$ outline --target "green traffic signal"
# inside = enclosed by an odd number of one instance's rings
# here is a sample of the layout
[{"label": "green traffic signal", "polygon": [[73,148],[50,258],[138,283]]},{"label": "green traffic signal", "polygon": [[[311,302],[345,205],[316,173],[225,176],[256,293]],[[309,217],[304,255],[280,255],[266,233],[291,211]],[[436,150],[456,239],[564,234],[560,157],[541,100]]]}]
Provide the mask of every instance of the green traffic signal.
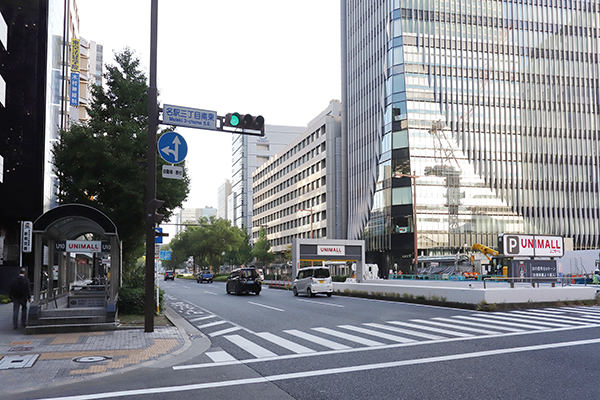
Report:
[{"label": "green traffic signal", "polygon": [[236,113],[228,114],[228,125],[233,126],[231,127],[236,127],[240,124],[241,118],[239,113],[235,112]]}]

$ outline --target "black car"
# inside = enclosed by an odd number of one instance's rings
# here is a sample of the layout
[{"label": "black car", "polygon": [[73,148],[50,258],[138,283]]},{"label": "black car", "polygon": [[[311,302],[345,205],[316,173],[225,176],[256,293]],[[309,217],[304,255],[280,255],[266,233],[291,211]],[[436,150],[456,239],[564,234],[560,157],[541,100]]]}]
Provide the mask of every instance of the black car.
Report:
[{"label": "black car", "polygon": [[175,277],[174,271],[166,271],[164,275],[164,279],[165,281],[170,279],[174,281]]},{"label": "black car", "polygon": [[244,293],[253,292],[257,295],[259,295],[262,287],[259,272],[256,268],[240,268],[232,271],[227,278],[226,289],[227,294],[234,293],[237,295]]}]

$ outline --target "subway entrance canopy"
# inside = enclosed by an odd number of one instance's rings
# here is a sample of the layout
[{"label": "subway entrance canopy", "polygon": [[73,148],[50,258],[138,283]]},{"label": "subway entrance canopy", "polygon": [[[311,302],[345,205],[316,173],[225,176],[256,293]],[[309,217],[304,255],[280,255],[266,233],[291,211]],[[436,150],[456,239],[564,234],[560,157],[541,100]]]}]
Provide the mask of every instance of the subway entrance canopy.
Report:
[{"label": "subway entrance canopy", "polygon": [[[33,332],[49,332],[49,321],[53,321],[54,331],[102,330],[115,328],[116,303],[121,279],[121,248],[116,226],[105,214],[90,206],[79,204],[66,204],[52,209],[40,216],[33,224],[34,261],[33,280],[33,300],[29,310],[28,331]],[[77,320],[88,322],[78,325]],[[57,325],[63,324],[63,329]]]},{"label": "subway entrance canopy", "polygon": [[294,239],[292,245],[292,267],[293,265],[292,277],[296,277],[300,266],[300,261],[352,261],[356,263],[356,281],[361,282],[363,277],[365,252],[364,247],[364,240],[343,240],[321,239]]}]

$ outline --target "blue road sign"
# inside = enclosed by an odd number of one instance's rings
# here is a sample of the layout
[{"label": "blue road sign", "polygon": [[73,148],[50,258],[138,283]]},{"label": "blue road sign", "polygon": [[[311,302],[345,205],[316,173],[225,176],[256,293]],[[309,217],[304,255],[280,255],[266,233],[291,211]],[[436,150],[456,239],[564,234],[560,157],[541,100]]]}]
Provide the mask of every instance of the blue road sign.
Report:
[{"label": "blue road sign", "polygon": [[158,150],[161,157],[168,163],[175,164],[183,162],[187,154],[188,148],[186,141],[181,135],[175,132],[166,132],[159,137],[158,144]]},{"label": "blue road sign", "polygon": [[[163,239],[162,236],[155,236],[155,244],[159,244],[163,243]],[[155,234],[162,234],[163,230],[162,228],[155,227]]]},{"label": "blue road sign", "polygon": [[160,253],[160,260],[171,260],[171,251],[169,250],[161,250]]}]

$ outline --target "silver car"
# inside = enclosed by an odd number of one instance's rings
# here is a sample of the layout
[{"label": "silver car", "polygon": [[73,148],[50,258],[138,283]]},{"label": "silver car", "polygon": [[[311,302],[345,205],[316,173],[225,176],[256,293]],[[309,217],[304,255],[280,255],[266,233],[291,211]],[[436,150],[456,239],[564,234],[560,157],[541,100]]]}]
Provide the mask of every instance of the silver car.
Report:
[{"label": "silver car", "polygon": [[301,268],[293,282],[293,292],[296,297],[299,294],[305,294],[309,297],[313,297],[316,293],[325,293],[329,298],[333,292],[333,286],[330,271],[327,267],[313,267]]}]

